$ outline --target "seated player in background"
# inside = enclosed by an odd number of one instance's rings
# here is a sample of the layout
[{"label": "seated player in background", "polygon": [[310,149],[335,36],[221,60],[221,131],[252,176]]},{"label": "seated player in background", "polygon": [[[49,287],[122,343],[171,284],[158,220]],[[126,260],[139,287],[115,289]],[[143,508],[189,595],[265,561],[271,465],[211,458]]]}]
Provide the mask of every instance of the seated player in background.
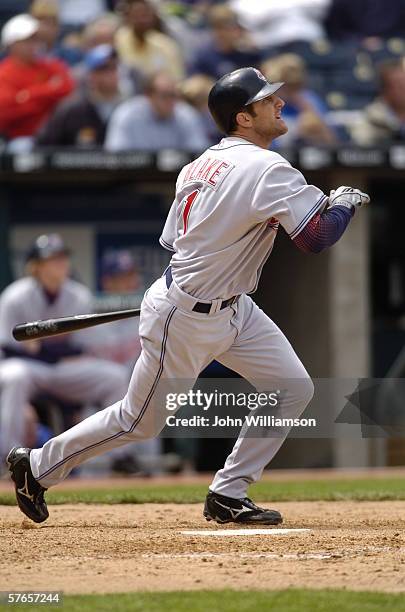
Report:
[{"label": "seated player in background", "polygon": [[[110,360],[121,364],[127,368],[129,377],[132,372],[133,367],[140,354],[141,350],[139,335],[139,318],[123,319],[95,329],[96,333],[92,335],[90,347],[91,353],[97,356],[103,356]],[[100,267],[100,283],[103,296],[114,298],[114,304],[110,310],[120,310],[119,301],[123,302],[123,309],[128,307],[124,299],[140,290],[142,283],[140,272],[130,251],[122,249],[123,250],[108,250],[102,257]]]},{"label": "seated player in background", "polygon": [[38,394],[49,394],[61,400],[95,405],[102,407],[121,398],[127,387],[127,371],[124,366],[87,354],[85,347],[87,332],[19,343],[12,338],[12,328],[23,321],[53,318],[92,311],[92,296],[87,287],[69,278],[70,266],[69,251],[58,234],[38,236],[27,256],[27,276],[14,282],[5,289],[0,297],[0,344],[4,357],[0,370],[0,455],[4,455],[10,443],[21,444],[25,438],[23,413],[30,402]]},{"label": "seated player in background", "polygon": [[107,124],[110,117],[115,109],[125,98],[120,89],[119,85],[118,62],[115,50],[109,45],[105,44],[93,48],[86,54],[84,62],[85,75],[83,87],[60,104],[39,133],[36,141],[39,146],[54,146],[99,147],[104,144]]},{"label": "seated player in background", "polygon": [[1,33],[1,43],[7,50],[7,56],[0,64],[0,133],[9,141],[24,138],[24,143],[27,148],[31,139],[36,133],[60,100],[72,92],[75,86],[68,69],[64,63],[54,58],[40,57],[41,46],[38,38],[39,22],[33,17],[27,14],[22,14],[11,19],[4,26]]},{"label": "seated player in background", "polygon": [[[141,352],[141,346],[139,334],[139,317],[117,321],[94,330],[89,348],[89,352],[96,357],[103,358],[122,365],[126,368],[129,381],[135,364]],[[115,250],[104,253],[101,262],[101,289],[105,297],[111,296],[118,300],[121,298],[124,302],[123,308],[129,308],[125,303],[126,298],[140,290],[142,286],[142,280],[140,272],[130,251],[126,250]],[[161,455],[161,440],[157,438],[136,443],[130,446],[134,460],[130,462],[124,457],[124,460],[116,459],[114,466],[116,471],[127,472],[139,470],[143,475],[153,475],[165,467]],[[111,310],[120,310],[119,306],[113,305]]]}]

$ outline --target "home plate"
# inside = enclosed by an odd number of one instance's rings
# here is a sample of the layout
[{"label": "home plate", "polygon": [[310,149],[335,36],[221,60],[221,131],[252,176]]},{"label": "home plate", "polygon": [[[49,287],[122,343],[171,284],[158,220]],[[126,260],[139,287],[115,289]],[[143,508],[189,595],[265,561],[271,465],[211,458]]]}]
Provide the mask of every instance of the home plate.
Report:
[{"label": "home plate", "polygon": [[290,529],[284,528],[252,529],[229,529],[207,530],[188,530],[179,532],[183,535],[198,536],[219,536],[226,537],[241,536],[264,535],[268,536],[285,535],[293,535],[297,533],[308,532],[311,530],[304,528]]}]

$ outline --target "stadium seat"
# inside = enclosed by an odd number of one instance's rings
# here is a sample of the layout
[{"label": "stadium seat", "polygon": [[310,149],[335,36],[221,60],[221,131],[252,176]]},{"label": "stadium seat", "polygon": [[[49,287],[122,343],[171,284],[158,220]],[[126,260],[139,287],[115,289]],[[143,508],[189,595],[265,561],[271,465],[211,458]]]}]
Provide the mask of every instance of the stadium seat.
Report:
[{"label": "stadium seat", "polygon": [[327,99],[329,100],[332,92],[340,92],[346,99],[346,103],[345,107],[350,110],[353,109],[362,108],[373,100],[377,94],[377,90],[374,70],[358,65],[350,70],[344,69],[331,73],[327,81]]},{"label": "stadium seat", "polygon": [[386,40],[378,39],[369,39],[363,42],[359,50],[359,56],[368,57],[368,61],[374,66],[380,62],[385,60],[394,59],[405,55],[405,40],[398,38],[391,38]]},{"label": "stadium seat", "polygon": [[337,69],[343,65],[348,66],[354,63],[355,50],[358,45],[348,44],[340,44],[332,43],[325,39],[321,39],[313,42],[299,41],[286,45],[279,49],[279,53],[295,53],[301,57],[305,62],[309,71],[327,71]]}]

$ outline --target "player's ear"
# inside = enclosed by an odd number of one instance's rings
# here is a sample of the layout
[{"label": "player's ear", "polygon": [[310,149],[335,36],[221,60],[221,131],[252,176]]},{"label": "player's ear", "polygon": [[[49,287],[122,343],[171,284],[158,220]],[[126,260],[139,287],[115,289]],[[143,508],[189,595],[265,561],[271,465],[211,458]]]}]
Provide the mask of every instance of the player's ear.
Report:
[{"label": "player's ear", "polygon": [[252,126],[252,116],[247,111],[241,110],[243,111],[238,112],[236,116],[236,123],[241,127],[247,128]]}]

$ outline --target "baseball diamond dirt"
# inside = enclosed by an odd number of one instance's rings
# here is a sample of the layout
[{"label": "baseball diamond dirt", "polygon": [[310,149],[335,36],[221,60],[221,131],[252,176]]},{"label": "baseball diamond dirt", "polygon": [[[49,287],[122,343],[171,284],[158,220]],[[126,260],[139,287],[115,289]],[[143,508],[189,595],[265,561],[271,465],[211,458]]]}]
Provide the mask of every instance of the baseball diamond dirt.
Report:
[{"label": "baseball diamond dirt", "polygon": [[[309,529],[280,535],[257,535],[222,537],[208,537],[182,534],[188,530],[235,530],[235,525],[221,526],[203,521],[201,504],[71,504],[50,506],[51,514],[49,521],[38,526],[24,518],[15,506],[0,506],[0,591],[12,588],[16,590],[62,590],[66,593],[100,593],[210,589],[282,589],[290,587],[329,588],[370,591],[405,592],[405,501],[316,501],[311,502],[282,502],[275,505],[286,517],[282,527],[290,529]],[[70,481],[66,488],[66,493],[76,484]],[[2,491],[10,489],[8,483],[1,486]],[[115,481],[108,481],[108,485],[113,489]]]}]

